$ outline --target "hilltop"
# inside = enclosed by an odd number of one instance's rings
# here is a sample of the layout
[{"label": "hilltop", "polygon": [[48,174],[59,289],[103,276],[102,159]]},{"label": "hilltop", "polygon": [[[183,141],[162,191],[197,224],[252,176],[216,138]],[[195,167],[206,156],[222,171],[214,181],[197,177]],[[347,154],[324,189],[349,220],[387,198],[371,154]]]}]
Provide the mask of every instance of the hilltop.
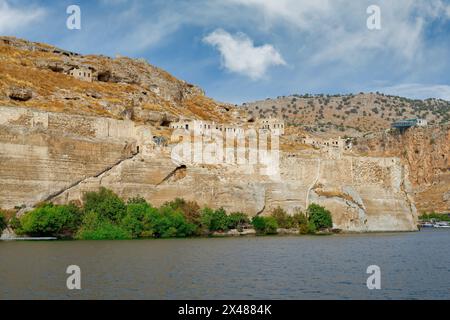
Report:
[{"label": "hilltop", "polygon": [[296,95],[286,96],[254,102],[244,103],[241,107],[248,111],[250,115],[256,118],[267,117],[276,117],[284,119],[287,125],[296,126],[317,134],[361,136],[369,132],[375,132],[389,129],[392,122],[403,119],[420,117],[428,120],[429,125],[437,125],[446,123],[450,121],[450,102],[438,99],[414,100],[396,96],[392,96],[379,93],[360,93],[345,95]]},{"label": "hilltop", "polygon": [[[48,111],[87,115],[94,115],[119,119],[130,119],[134,121],[159,125],[184,117],[196,119],[209,119],[227,122],[232,106],[217,102],[207,97],[199,87],[177,79],[167,72],[148,63],[142,59],[132,59],[120,56],[113,58],[100,55],[82,55],[45,44],[32,42],[11,37],[0,37],[0,104],[21,107],[28,107]],[[70,76],[70,70],[87,70],[93,81],[85,81]]]}]

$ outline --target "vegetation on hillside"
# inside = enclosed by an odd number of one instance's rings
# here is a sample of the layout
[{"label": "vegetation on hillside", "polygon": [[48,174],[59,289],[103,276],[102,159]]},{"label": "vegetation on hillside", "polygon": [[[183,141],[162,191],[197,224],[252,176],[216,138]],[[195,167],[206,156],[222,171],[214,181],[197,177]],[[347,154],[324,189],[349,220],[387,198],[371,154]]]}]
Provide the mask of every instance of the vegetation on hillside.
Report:
[{"label": "vegetation on hillside", "polygon": [[440,99],[416,100],[378,93],[366,93],[342,95],[326,95],[322,94],[314,95],[298,95],[286,96],[249,103],[245,103],[243,107],[253,116],[259,118],[279,117],[284,119],[288,125],[297,126],[312,132],[322,132],[333,130],[340,132],[348,131],[365,132],[372,132],[390,128],[391,123],[400,119],[420,117],[428,120],[431,126],[450,122],[450,102]]}]

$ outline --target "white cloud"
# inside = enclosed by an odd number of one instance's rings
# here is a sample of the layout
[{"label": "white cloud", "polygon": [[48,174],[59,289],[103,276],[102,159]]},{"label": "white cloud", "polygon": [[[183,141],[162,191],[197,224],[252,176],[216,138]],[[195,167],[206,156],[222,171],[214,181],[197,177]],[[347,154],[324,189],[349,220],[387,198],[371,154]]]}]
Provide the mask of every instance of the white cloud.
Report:
[{"label": "white cloud", "polygon": [[404,84],[386,87],[378,89],[378,91],[389,94],[408,97],[416,99],[438,98],[450,101],[450,85],[432,85],[413,83],[411,84]]},{"label": "white cloud", "polygon": [[261,28],[269,29],[281,25],[289,29],[300,38],[307,39],[311,52],[309,61],[317,64],[331,62],[345,62],[353,65],[367,61],[380,53],[389,53],[392,58],[401,60],[405,63],[411,63],[414,59],[419,58],[424,49],[424,32],[428,22],[444,17],[450,17],[450,6],[442,0],[380,0],[376,3],[381,7],[382,29],[375,31],[368,30],[366,26],[367,15],[366,10],[373,1],[323,0],[230,0],[233,4],[254,10],[254,15],[259,15],[264,18],[260,20]]},{"label": "white cloud", "polygon": [[9,4],[7,0],[0,0],[0,34],[6,34],[10,32],[15,32],[19,29],[27,27],[31,24],[38,21],[45,16],[45,10],[41,8],[34,8],[30,6],[19,8],[14,8]]},{"label": "white cloud", "polygon": [[239,33],[234,36],[227,32],[221,29],[217,29],[204,38],[204,42],[216,47],[219,51],[222,57],[223,66],[230,71],[245,75],[255,80],[261,78],[265,75],[268,68],[272,66],[282,65],[286,65],[286,63],[279,52],[271,45],[267,44],[260,46],[255,46],[253,42],[249,37],[242,33]]}]

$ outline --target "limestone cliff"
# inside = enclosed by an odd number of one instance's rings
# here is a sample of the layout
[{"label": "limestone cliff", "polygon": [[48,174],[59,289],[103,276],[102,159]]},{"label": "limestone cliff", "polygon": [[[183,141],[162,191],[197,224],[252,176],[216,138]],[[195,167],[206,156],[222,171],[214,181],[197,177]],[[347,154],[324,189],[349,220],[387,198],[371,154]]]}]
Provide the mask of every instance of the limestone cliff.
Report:
[{"label": "limestone cliff", "polygon": [[[209,99],[200,88],[176,78],[143,60],[120,57],[114,58],[73,53],[48,45],[7,37],[0,38],[0,209],[30,208],[42,201],[60,202],[81,201],[83,192],[105,186],[125,198],[141,195],[156,206],[180,196],[213,207],[223,207],[230,211],[242,211],[252,215],[266,214],[279,205],[291,213],[298,209],[304,210],[312,201],[324,205],[332,211],[335,227],[348,231],[408,231],[416,229],[417,216],[409,180],[410,174],[415,185],[421,185],[422,178],[432,184],[412,166],[398,160],[402,155],[372,148],[362,152],[333,154],[303,144],[302,132],[295,126],[288,127],[280,141],[280,174],[276,180],[261,173],[261,165],[200,165],[172,161],[171,152],[174,145],[159,146],[155,142],[171,136],[170,124],[181,118],[210,120],[219,123],[249,125],[255,122],[255,116],[240,108]],[[439,153],[448,154],[448,143],[436,136],[436,158],[429,159],[431,168],[442,171],[445,166],[434,165],[434,161],[441,161]],[[409,162],[421,161],[412,154]]]},{"label": "limestone cliff", "polygon": [[279,180],[274,180],[260,173],[258,166],[218,165],[192,165],[173,162],[171,158],[171,146],[160,148],[146,140],[144,127],[133,122],[94,117],[70,115],[3,106],[0,110],[0,160],[2,164],[0,171],[0,207],[31,206],[40,201],[52,201],[59,203],[81,200],[83,192],[103,186],[111,189],[126,199],[140,194],[156,206],[178,197],[195,200],[201,204],[224,208],[230,211],[242,211],[252,215],[270,213],[271,209],[280,206],[291,212],[298,208],[304,210],[308,204],[314,202],[325,205],[332,211],[335,227],[348,231],[405,231],[416,230],[416,212],[408,179],[409,173],[397,158],[345,156],[335,159],[315,150],[281,155]]},{"label": "limestone cliff", "polygon": [[395,131],[390,131],[363,139],[358,139],[356,148],[362,153],[366,153],[371,155],[384,157],[389,156],[399,157],[405,165],[409,168],[410,176],[418,209],[421,212],[429,212],[433,211],[444,212],[450,212],[450,125],[440,125],[421,128],[412,128],[403,133]]}]

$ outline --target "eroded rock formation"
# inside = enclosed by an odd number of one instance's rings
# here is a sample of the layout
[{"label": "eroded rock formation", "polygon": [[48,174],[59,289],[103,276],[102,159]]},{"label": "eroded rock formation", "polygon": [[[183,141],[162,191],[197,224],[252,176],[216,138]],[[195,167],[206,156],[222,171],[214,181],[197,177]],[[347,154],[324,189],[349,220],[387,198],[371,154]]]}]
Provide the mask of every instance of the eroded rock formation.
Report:
[{"label": "eroded rock formation", "polygon": [[357,148],[361,152],[365,152],[373,156],[379,156],[383,157],[390,156],[399,157],[405,165],[409,168],[410,174],[410,180],[413,187],[418,209],[421,212],[429,212],[433,211],[446,212],[450,211],[450,204],[448,198],[448,194],[450,194],[450,125],[440,125],[421,128],[412,128],[401,134],[398,132],[389,132],[365,139],[359,139]]},{"label": "eroded rock formation", "polygon": [[416,230],[416,210],[412,199],[407,171],[397,158],[388,158],[344,156],[339,159],[331,159],[319,152],[311,151],[280,155],[280,179],[273,179],[260,173],[259,166],[212,165],[173,163],[171,156],[171,147],[161,148],[154,146],[140,133],[142,128],[130,121],[42,112],[28,109],[1,107],[0,112],[0,160],[2,164],[0,171],[0,207],[7,208],[24,205],[30,207],[41,201],[49,200],[59,203],[81,201],[83,193],[103,186],[111,189],[125,198],[141,195],[156,206],[180,196],[213,207],[223,207],[229,211],[242,211],[252,215],[269,213],[279,205],[292,214],[297,208],[303,210],[312,202],[324,205],[332,211],[336,227],[348,231],[407,231]]}]

